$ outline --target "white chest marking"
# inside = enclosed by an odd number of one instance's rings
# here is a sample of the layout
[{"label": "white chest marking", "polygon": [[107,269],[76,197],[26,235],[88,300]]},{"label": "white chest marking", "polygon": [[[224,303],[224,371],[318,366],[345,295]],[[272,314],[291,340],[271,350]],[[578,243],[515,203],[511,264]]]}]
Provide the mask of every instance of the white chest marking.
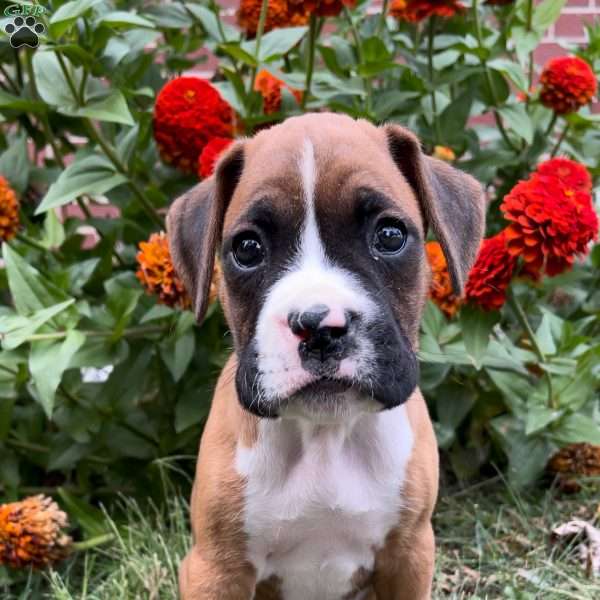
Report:
[{"label": "white chest marking", "polygon": [[317,425],[298,419],[262,420],[259,425],[259,438],[252,448],[237,447],[236,468],[247,480],[245,491],[244,518],[250,560],[257,570],[258,581],[274,575],[281,579],[284,600],[340,600],[351,591],[351,578],[358,568],[373,569],[374,551],[383,545],[386,535],[398,522],[405,471],[412,447],[413,438],[405,407],[401,406],[386,412],[358,415],[352,421],[337,425]]}]

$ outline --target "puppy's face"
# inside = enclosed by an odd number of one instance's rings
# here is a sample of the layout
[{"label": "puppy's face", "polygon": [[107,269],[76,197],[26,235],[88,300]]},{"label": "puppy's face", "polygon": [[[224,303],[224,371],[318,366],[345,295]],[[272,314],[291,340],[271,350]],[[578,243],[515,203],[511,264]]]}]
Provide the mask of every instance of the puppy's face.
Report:
[{"label": "puppy's face", "polygon": [[[301,415],[317,419],[338,419],[353,413],[394,407],[405,401],[416,387],[418,374],[416,351],[418,326],[428,281],[424,250],[425,227],[430,223],[445,247],[457,288],[469,267],[481,239],[482,219],[481,190],[470,178],[438,162],[428,164],[413,136],[396,127],[377,128],[365,122],[331,114],[313,114],[295,118],[237,145],[221,162],[214,182],[206,182],[207,192],[178,201],[169,216],[169,229],[175,263],[189,288],[196,293],[196,309],[202,314],[209,264],[215,248],[219,251],[225,280],[221,295],[238,358],[236,385],[241,405],[260,416]],[[447,216],[443,206],[455,202]],[[464,235],[474,240],[465,244]],[[444,222],[453,217],[454,225]]]}]

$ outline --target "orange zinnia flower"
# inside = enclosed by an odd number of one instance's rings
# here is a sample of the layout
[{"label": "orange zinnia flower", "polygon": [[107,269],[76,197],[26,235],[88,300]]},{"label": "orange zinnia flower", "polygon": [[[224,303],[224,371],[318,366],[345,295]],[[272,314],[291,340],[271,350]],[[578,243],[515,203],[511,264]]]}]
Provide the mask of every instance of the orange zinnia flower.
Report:
[{"label": "orange zinnia flower", "polygon": [[433,152],[432,156],[440,160],[447,162],[451,162],[455,160],[456,156],[454,152],[451,148],[444,146],[440,145],[436,145]]},{"label": "orange zinnia flower", "polygon": [[282,94],[282,89],[285,87],[292,92],[296,99],[300,102],[302,98],[302,91],[293,89],[266,70],[261,70],[256,77],[254,88],[256,91],[260,92],[263,97],[263,109],[265,114],[271,114],[279,112],[281,108]]},{"label": "orange zinnia flower", "polygon": [[159,302],[168,306],[185,309],[191,307],[191,300],[185,289],[183,282],[175,271],[169,248],[167,235],[163,232],[152,234],[147,242],[141,242],[139,246],[140,250],[136,256],[139,266],[136,275],[148,293],[157,296]]},{"label": "orange zinnia flower", "polygon": [[0,175],[0,241],[7,241],[15,237],[19,226],[19,204],[14,191],[6,179]]},{"label": "orange zinnia flower", "polygon": [[[286,0],[269,0],[264,30],[266,32],[276,28],[307,25],[309,18],[309,13],[303,3],[293,3]],[[254,37],[257,31],[262,4],[261,0],[241,0],[239,6],[237,13],[237,19],[240,26],[246,33],[249,37]]]},{"label": "orange zinnia flower", "polygon": [[38,568],[54,563],[65,558],[70,551],[72,540],[62,530],[68,526],[66,515],[51,498],[39,495],[30,497],[18,502],[0,505],[0,563],[15,568],[33,567]]},{"label": "orange zinnia flower", "polygon": [[500,207],[510,224],[506,231],[509,253],[515,257],[522,257],[524,262],[523,273],[534,279],[539,278],[543,272],[550,276],[558,275],[571,267],[577,255],[585,255],[589,249],[589,243],[598,236],[598,218],[592,205],[591,188],[591,179],[584,165],[563,158],[547,161],[539,166],[537,171],[527,180],[519,182],[504,199]]},{"label": "orange zinnia flower", "polygon": [[414,22],[419,22],[431,16],[437,16],[445,18],[449,18],[458,13],[463,12],[465,8],[461,3],[456,0],[392,0],[390,5],[389,14],[399,20]]},{"label": "orange zinnia flower", "polygon": [[314,14],[325,17],[332,16],[338,16],[342,10],[344,6],[353,7],[356,5],[356,0],[287,0],[293,5],[299,8],[301,7],[310,14]]},{"label": "orange zinnia flower", "polygon": [[479,306],[485,310],[499,310],[506,301],[506,293],[517,264],[517,258],[509,253],[506,237],[506,231],[504,230],[492,238],[484,239],[473,267],[470,273],[465,289],[465,295],[467,300]]},{"label": "orange zinnia flower", "polygon": [[555,57],[547,62],[540,77],[541,86],[540,99],[543,104],[558,114],[566,114],[574,112],[591,101],[597,90],[597,82],[595,74],[589,64],[584,60],[576,56]]},{"label": "orange zinnia flower", "polygon": [[427,258],[430,266],[432,275],[429,293],[430,297],[446,316],[450,318],[456,313],[461,303],[460,298],[454,294],[448,269],[446,259],[439,243],[435,241],[429,241],[425,246]]}]

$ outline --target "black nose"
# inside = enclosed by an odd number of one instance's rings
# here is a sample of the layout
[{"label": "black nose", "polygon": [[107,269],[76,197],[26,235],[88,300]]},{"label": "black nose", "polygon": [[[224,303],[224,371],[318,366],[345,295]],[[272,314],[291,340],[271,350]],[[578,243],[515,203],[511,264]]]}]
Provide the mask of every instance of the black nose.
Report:
[{"label": "black nose", "polygon": [[316,360],[322,363],[329,359],[340,360],[345,356],[347,348],[346,343],[350,316],[346,315],[344,326],[321,326],[321,324],[330,311],[326,305],[315,305],[303,312],[293,312],[288,315],[288,321],[291,331],[301,339],[298,349],[302,359],[309,359]]}]

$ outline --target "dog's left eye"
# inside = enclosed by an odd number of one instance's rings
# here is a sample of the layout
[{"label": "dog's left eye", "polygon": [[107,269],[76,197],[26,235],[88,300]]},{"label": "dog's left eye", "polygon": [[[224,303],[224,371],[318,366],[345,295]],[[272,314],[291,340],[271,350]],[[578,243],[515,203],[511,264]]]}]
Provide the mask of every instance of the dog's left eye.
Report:
[{"label": "dog's left eye", "polygon": [[403,222],[396,219],[386,218],[381,221],[377,226],[374,233],[372,245],[375,251],[380,254],[387,255],[392,255],[397,254],[403,249],[406,244],[407,238],[407,232],[406,227]]},{"label": "dog's left eye", "polygon": [[232,251],[237,265],[245,269],[251,269],[260,265],[263,261],[265,256],[265,252],[262,244],[258,236],[252,232],[240,234],[234,239]]}]

